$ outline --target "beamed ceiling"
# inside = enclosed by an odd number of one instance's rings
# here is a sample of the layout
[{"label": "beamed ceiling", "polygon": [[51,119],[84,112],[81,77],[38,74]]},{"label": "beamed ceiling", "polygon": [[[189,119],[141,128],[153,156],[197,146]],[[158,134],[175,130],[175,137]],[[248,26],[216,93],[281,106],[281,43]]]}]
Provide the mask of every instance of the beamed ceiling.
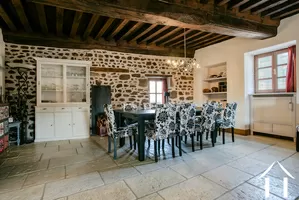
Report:
[{"label": "beamed ceiling", "polygon": [[192,57],[195,50],[236,37],[241,37],[261,39],[272,37],[276,35],[280,20],[293,15],[299,13],[299,0],[1,0],[0,5],[0,25],[2,29],[5,42],[46,46],[88,49],[102,49],[145,54],[180,56],[184,56],[184,28],[186,33],[187,56]]}]

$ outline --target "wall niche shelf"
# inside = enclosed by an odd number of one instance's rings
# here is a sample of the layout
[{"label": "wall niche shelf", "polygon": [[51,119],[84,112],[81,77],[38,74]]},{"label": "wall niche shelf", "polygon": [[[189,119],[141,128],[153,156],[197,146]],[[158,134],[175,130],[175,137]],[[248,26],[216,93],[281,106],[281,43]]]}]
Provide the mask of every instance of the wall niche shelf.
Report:
[{"label": "wall niche shelf", "polygon": [[202,93],[205,95],[223,95],[228,93],[226,92],[213,92],[209,93]]},{"label": "wall niche shelf", "polygon": [[227,77],[221,77],[217,78],[210,78],[203,80],[206,82],[217,82],[226,81],[227,79]]}]

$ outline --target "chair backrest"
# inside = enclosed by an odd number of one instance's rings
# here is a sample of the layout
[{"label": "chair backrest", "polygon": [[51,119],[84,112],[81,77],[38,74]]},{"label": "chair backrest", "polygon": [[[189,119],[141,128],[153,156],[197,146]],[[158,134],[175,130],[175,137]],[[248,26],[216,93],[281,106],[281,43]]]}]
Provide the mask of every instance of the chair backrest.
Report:
[{"label": "chair backrest", "polygon": [[124,103],[123,106],[123,110],[128,111],[137,110],[138,107],[136,107],[138,106],[133,103]]},{"label": "chair backrest", "polygon": [[204,130],[207,131],[213,131],[215,128],[215,124],[217,117],[217,116],[219,113],[220,112],[216,110],[219,108],[219,104],[210,102],[203,104],[202,114],[203,120],[202,125]]},{"label": "chair backrest", "polygon": [[155,139],[159,139],[159,140],[168,138],[169,135],[175,135],[176,131],[176,107],[174,106],[168,105],[170,106],[165,106],[156,108],[156,113],[155,122],[156,128],[155,135]]},{"label": "chair backrest", "polygon": [[180,130],[179,134],[182,136],[189,135],[191,135],[195,133],[195,128],[196,110],[195,105],[190,103],[180,104],[179,115],[180,113]]},{"label": "chair backrest", "polygon": [[223,119],[225,123],[226,124],[230,127],[235,127],[235,119],[236,115],[237,103],[235,102],[231,102],[233,103],[228,103],[227,102],[226,107],[224,111],[224,114]]},{"label": "chair backrest", "polygon": [[107,132],[109,136],[113,136],[113,135],[117,128],[115,120],[115,117],[113,109],[111,104],[104,104],[104,111],[107,117],[107,121],[105,122],[109,123],[107,125],[107,130],[108,128]]}]

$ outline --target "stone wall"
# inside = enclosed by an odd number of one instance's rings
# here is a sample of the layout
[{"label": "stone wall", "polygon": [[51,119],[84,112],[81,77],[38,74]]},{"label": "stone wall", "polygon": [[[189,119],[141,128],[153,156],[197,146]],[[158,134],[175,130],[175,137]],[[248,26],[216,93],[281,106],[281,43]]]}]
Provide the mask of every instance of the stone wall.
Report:
[{"label": "stone wall", "polygon": [[[62,59],[81,60],[92,61],[91,74],[91,85],[99,84],[104,85],[110,85],[112,89],[112,104],[116,107],[120,107],[125,102],[133,102],[139,105],[144,102],[148,102],[148,78],[153,75],[160,76],[172,75],[172,84],[170,100],[174,102],[184,101],[189,102],[193,101],[193,71],[184,71],[172,68],[166,64],[167,58],[176,59],[171,57],[144,55],[117,52],[102,50],[88,50],[70,49],[47,47],[12,44],[7,43],[5,49],[5,62],[22,63],[36,65],[34,57],[40,57]],[[29,119],[29,130],[34,130],[34,107],[36,104],[36,69],[28,71],[29,97],[28,107]],[[13,92],[17,87],[17,70],[9,68],[6,64],[6,91]],[[33,131],[30,132],[32,136]]]}]

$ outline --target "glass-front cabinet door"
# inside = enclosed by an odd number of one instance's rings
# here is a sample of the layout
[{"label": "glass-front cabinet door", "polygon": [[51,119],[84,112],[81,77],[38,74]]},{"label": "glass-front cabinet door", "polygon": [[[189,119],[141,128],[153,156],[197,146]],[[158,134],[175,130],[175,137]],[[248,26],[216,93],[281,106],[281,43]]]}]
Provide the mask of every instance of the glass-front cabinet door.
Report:
[{"label": "glass-front cabinet door", "polygon": [[63,83],[63,65],[55,64],[43,64],[41,67],[41,74],[40,72],[41,77],[40,81],[40,85],[41,93],[40,91],[41,97],[41,103],[62,103],[64,102]]},{"label": "glass-front cabinet door", "polygon": [[69,103],[86,103],[87,101],[86,95],[87,93],[87,71],[85,66],[66,65],[66,102]]}]

